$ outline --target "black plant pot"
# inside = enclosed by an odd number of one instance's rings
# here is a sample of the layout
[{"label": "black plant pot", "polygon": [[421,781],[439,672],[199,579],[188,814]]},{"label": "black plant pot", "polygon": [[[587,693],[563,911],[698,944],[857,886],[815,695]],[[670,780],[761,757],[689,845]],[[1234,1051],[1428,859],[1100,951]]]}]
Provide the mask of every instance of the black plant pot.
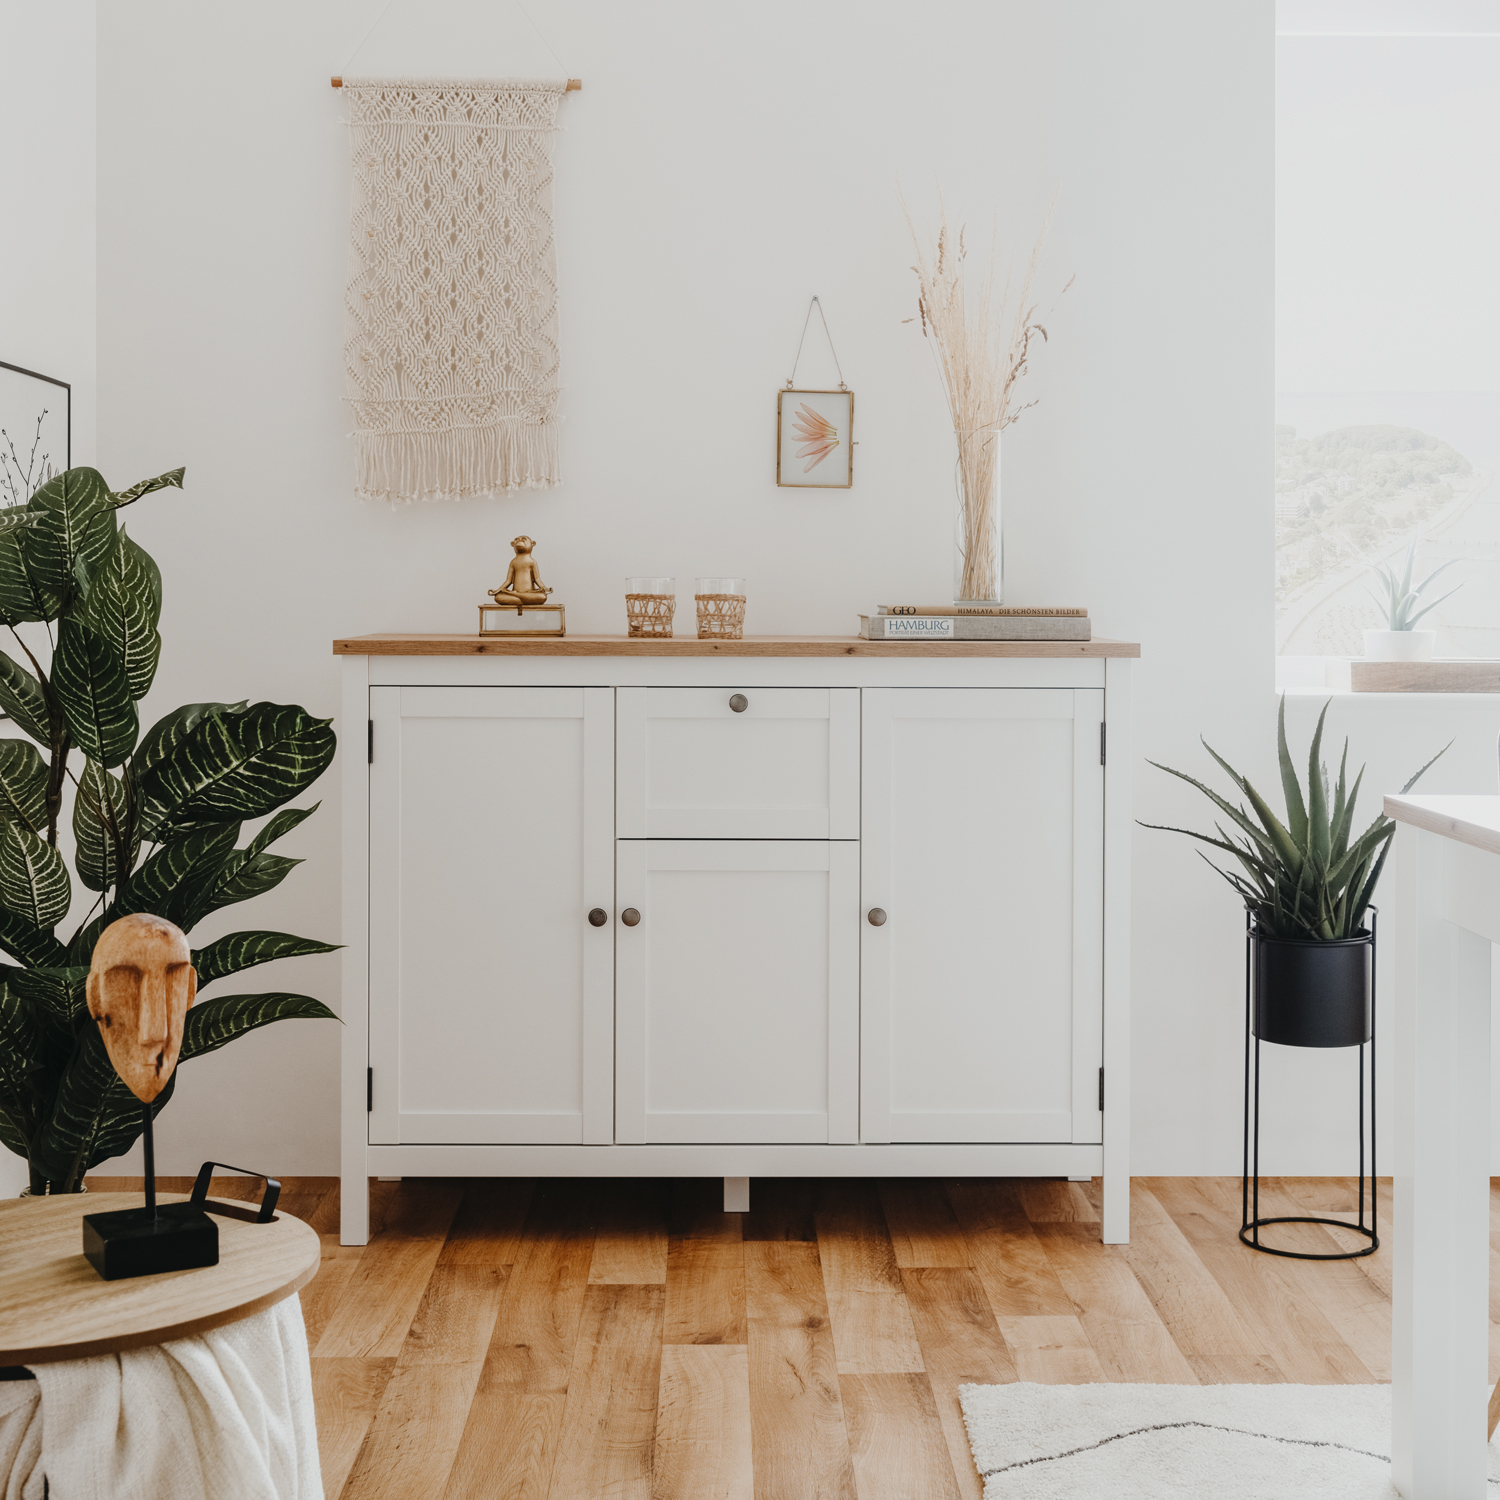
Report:
[{"label": "black plant pot", "polygon": [[1361,1045],[1371,1039],[1373,1006],[1372,971],[1373,937],[1364,929],[1354,938],[1326,941],[1273,938],[1254,931],[1255,963],[1253,1033],[1259,1040],[1296,1047],[1335,1048]]}]

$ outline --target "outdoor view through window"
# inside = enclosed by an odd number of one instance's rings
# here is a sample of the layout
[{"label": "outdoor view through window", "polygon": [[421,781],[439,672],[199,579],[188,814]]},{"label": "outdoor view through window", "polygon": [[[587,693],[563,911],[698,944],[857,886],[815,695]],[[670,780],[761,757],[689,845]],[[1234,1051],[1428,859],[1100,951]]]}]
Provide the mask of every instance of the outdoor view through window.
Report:
[{"label": "outdoor view through window", "polygon": [[1384,627],[1371,568],[1403,559],[1414,540],[1416,578],[1455,558],[1423,600],[1458,589],[1420,624],[1437,629],[1437,656],[1500,656],[1500,97],[1500,3],[1326,3],[1285,1],[1277,9],[1277,381],[1275,446],[1276,644],[1281,657],[1358,657],[1364,629]]}]

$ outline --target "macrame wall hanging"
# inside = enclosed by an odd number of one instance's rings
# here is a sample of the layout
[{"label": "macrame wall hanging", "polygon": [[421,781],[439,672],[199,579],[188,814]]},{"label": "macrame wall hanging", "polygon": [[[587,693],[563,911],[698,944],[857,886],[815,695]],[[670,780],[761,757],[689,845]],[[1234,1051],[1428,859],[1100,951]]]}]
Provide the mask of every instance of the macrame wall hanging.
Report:
[{"label": "macrame wall hanging", "polygon": [[353,206],[345,352],[356,452],[358,495],[393,502],[452,499],[559,483],[557,420],[559,350],[551,152],[557,109],[569,81],[428,81],[343,78],[353,149]]}]

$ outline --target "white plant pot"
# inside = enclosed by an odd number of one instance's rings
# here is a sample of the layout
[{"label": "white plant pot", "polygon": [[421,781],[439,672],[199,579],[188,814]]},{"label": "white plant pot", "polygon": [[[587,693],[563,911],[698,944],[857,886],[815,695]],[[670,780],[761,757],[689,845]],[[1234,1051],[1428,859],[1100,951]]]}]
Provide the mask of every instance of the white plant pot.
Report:
[{"label": "white plant pot", "polygon": [[1424,661],[1432,658],[1436,632],[1429,630],[1398,631],[1367,629],[1363,632],[1365,658],[1374,661],[1400,662],[1409,661]]}]

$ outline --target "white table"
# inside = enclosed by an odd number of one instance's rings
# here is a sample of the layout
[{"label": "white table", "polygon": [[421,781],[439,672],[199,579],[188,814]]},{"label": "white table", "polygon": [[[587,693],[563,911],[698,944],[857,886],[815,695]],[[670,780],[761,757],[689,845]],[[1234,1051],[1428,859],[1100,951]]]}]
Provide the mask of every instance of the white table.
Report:
[{"label": "white table", "polygon": [[1395,839],[1399,900],[1396,949],[1393,1291],[1393,1457],[1395,1486],[1409,1500],[1475,1500],[1486,1493],[1486,1402],[1489,1271],[1490,943],[1500,942],[1500,796],[1387,796],[1384,812],[1403,826]]}]

